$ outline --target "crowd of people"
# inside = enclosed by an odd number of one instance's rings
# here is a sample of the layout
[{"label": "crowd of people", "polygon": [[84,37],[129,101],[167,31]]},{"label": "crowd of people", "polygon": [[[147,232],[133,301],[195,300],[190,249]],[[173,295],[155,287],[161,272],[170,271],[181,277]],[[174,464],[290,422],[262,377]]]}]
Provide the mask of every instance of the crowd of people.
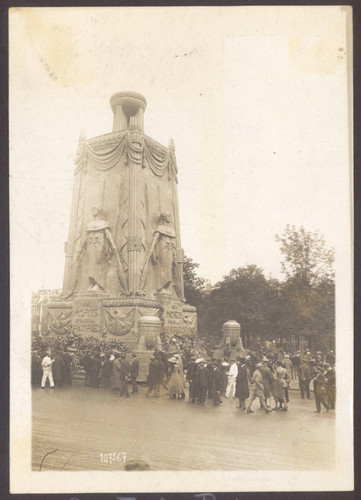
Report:
[{"label": "crowd of people", "polygon": [[[160,397],[162,387],[170,399],[185,400],[187,386],[189,401],[194,404],[206,405],[208,398],[215,407],[223,403],[222,398],[239,400],[239,410],[244,410],[249,414],[255,411],[251,408],[257,398],[260,406],[267,414],[273,411],[288,411],[290,398],[289,388],[292,380],[298,381],[301,398],[311,399],[311,383],[313,387],[317,413],[321,412],[322,407],[327,411],[335,408],[335,393],[336,389],[335,358],[333,351],[312,353],[307,351],[301,355],[300,351],[288,353],[275,343],[271,343],[267,348],[259,345],[254,351],[246,350],[235,352],[229,347],[223,348],[223,354],[219,356],[220,350],[200,339],[186,339],[174,337],[163,340],[163,350],[156,349],[150,358],[146,393],[146,397]],[[139,361],[135,352],[129,354],[123,342],[117,340],[110,344],[99,339],[74,336],[72,338],[62,339],[38,340],[33,343],[32,360],[32,384],[45,388],[48,380],[51,388],[64,385],[71,385],[73,372],[80,369],[84,372],[84,385],[94,387],[102,387],[114,391],[122,397],[129,397],[128,385],[131,384],[132,394],[139,393],[137,381],[139,374]],[[130,354],[132,359],[128,361]]]},{"label": "crowd of people", "polygon": [[[321,405],[327,410],[335,408],[335,387],[336,383],[333,352],[327,357],[332,364],[326,362],[321,352],[314,357],[309,351],[303,357],[297,352],[292,356],[280,350],[275,352],[262,353],[260,360],[254,351],[248,354],[244,351],[234,358],[225,356],[221,359],[206,359],[192,354],[184,375],[182,354],[174,354],[167,358],[164,352],[156,351],[151,359],[149,368],[147,397],[159,397],[161,385],[167,389],[169,399],[185,399],[185,380],[187,380],[189,389],[189,401],[205,406],[207,398],[212,400],[214,407],[223,404],[222,397],[239,399],[239,409],[244,410],[248,413],[253,413],[252,406],[254,401],[258,398],[260,406],[267,413],[273,411],[287,411],[290,398],[289,388],[292,379],[298,379],[301,397],[310,399],[310,386],[312,381],[315,396],[316,412],[321,412]],[[275,403],[271,406],[272,398]]]}]

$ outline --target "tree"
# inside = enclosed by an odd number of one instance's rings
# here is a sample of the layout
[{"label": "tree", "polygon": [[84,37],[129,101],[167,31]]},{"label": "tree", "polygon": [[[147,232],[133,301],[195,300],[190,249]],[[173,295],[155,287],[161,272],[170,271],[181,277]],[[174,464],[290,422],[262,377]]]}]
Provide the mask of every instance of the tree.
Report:
[{"label": "tree", "polygon": [[235,269],[214,287],[207,301],[207,306],[204,311],[205,318],[202,324],[206,330],[205,335],[220,338],[222,326],[227,320],[235,320],[240,323],[243,337],[248,339],[248,343],[253,343],[258,337],[262,339],[273,338],[278,327],[281,298],[277,287],[273,286],[270,281],[265,278],[263,270],[255,265],[249,265]]},{"label": "tree", "polygon": [[307,231],[301,226],[298,231],[294,226],[287,225],[283,235],[276,234],[275,238],[277,242],[281,243],[281,252],[284,256],[284,260],[281,264],[282,271],[285,275],[287,279],[301,279],[306,284],[312,285],[325,279],[334,279],[334,272],[332,267],[334,260],[334,249],[326,249],[324,237],[318,232],[311,232]]},{"label": "tree", "polygon": [[199,266],[199,264],[194,262],[193,259],[189,258],[185,255],[183,265],[184,294],[187,303],[195,307],[199,306],[202,299],[202,295],[201,290],[203,290],[205,286],[205,279],[200,277],[196,275],[196,270]]},{"label": "tree", "polygon": [[329,345],[333,343],[335,325],[334,316],[334,272],[332,267],[334,260],[334,249],[326,249],[324,237],[318,232],[308,232],[302,227],[298,230],[293,226],[287,225],[283,235],[275,235],[275,239],[281,244],[281,249],[284,259],[281,265],[286,279],[283,285],[283,294],[290,308],[295,310],[297,316],[293,316],[293,330],[297,330],[297,335],[308,337],[310,343],[317,344],[320,348],[324,348],[325,344]]}]

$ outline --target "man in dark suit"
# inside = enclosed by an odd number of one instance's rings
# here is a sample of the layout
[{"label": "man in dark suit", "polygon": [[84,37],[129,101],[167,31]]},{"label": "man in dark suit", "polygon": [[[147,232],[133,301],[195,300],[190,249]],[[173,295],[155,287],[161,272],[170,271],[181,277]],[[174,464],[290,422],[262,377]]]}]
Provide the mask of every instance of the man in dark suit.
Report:
[{"label": "man in dark suit", "polygon": [[195,385],[196,379],[197,365],[195,362],[196,357],[192,356],[187,370],[186,379],[189,383],[189,398],[193,404],[194,403],[195,403],[196,394],[195,393]]},{"label": "man in dark suit", "polygon": [[67,385],[71,385],[72,383],[72,366],[71,368],[72,356],[68,351],[66,345],[62,354],[63,359],[65,364],[65,384]]},{"label": "man in dark suit", "polygon": [[130,375],[132,386],[132,394],[139,393],[137,386],[137,378],[139,374],[139,361],[137,357],[136,353],[132,353],[132,359],[130,371]]},{"label": "man in dark suit", "polygon": [[311,399],[310,396],[310,388],[309,390],[310,383],[312,379],[312,371],[310,367],[305,358],[303,358],[301,363],[298,369],[298,371],[299,385],[302,399],[304,399],[306,392],[307,399]]},{"label": "man in dark suit", "polygon": [[220,397],[220,396],[222,389],[222,374],[219,368],[219,363],[216,359],[212,363],[213,368],[212,381],[212,394],[213,402],[214,406],[218,406],[223,403]]},{"label": "man in dark suit", "polygon": [[204,405],[205,405],[205,402],[208,386],[209,373],[205,366],[205,362],[203,358],[202,359],[198,364],[197,372],[196,377],[197,383],[199,390],[199,404]]},{"label": "man in dark suit", "polygon": [[120,357],[121,361],[120,374],[120,390],[119,394],[121,398],[123,396],[129,398],[128,385],[128,381],[130,378],[130,373],[131,369],[130,365],[126,359],[126,355],[121,353]]}]

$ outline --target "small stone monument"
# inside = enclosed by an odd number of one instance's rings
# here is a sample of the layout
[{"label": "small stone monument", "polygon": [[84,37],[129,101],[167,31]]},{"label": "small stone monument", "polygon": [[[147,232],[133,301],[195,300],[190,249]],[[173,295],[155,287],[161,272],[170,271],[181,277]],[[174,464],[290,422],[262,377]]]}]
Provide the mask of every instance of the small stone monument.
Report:
[{"label": "small stone monument", "polygon": [[222,329],[222,344],[223,348],[215,351],[212,356],[220,360],[224,353],[224,348],[228,347],[230,350],[230,357],[235,359],[243,350],[244,352],[241,335],[241,325],[237,321],[233,320],[229,320],[223,324]]}]

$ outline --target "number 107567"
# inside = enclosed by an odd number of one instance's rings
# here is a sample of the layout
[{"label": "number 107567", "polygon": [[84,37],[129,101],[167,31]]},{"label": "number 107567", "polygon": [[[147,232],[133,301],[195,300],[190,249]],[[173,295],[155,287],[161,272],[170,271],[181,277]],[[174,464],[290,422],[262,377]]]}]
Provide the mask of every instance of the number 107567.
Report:
[{"label": "number 107567", "polygon": [[125,462],[126,460],[126,452],[112,452],[108,453],[100,453],[100,459],[101,463],[108,463],[110,464],[114,462]]}]

